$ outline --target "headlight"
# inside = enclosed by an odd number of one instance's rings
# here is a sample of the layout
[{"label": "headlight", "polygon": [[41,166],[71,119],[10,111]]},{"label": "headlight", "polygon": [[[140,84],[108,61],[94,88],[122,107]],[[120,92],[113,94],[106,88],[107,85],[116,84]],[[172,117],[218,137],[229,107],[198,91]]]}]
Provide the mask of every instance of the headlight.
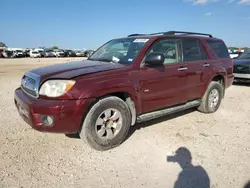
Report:
[{"label": "headlight", "polygon": [[75,81],[73,80],[49,80],[44,83],[43,84],[40,89],[39,92],[40,95],[44,95],[50,97],[58,97],[68,92],[72,87],[75,83]]}]

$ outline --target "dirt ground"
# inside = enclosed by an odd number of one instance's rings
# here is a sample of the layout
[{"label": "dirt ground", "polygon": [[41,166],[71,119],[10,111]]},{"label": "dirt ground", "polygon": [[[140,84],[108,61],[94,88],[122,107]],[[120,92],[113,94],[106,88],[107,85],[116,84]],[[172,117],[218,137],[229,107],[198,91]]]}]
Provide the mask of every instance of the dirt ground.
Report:
[{"label": "dirt ground", "polygon": [[[14,105],[13,96],[14,91],[20,84],[20,80],[25,71],[37,67],[60,62],[73,61],[75,58],[69,58],[55,59],[0,59],[0,188],[16,188],[20,187],[27,188],[31,187],[38,188],[61,188],[66,187],[101,188],[138,188],[142,187],[153,188],[174,188],[175,181],[182,182],[187,178],[193,176],[208,175],[207,183],[213,188],[242,188],[250,179],[250,90],[250,85],[234,85],[226,91],[226,95],[219,110],[215,114],[205,115],[193,110],[189,110],[178,114],[141,124],[132,129],[129,137],[123,144],[116,148],[105,152],[99,152],[91,149],[80,139],[67,137],[62,134],[41,133],[32,129],[20,118]],[[184,147],[189,150],[192,156],[191,165],[183,170],[179,164],[188,162],[188,152],[183,152],[179,158],[179,163],[168,162],[167,156],[175,155],[175,151],[180,147]]]}]

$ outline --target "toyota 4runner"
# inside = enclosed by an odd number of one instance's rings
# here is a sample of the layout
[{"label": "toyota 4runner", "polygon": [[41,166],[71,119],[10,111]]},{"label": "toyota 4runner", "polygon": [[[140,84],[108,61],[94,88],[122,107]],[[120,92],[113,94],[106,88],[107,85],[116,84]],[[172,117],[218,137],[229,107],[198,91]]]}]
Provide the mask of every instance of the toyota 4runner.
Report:
[{"label": "toyota 4runner", "polygon": [[146,121],[190,108],[195,108],[204,113],[213,113],[218,109],[225,94],[225,89],[232,85],[233,79],[233,61],[230,57],[226,46],[222,40],[215,38],[209,34],[175,31],[150,34],[133,34],[126,37],[111,40],[98,49],[85,61],[71,62],[38,68],[26,72],[22,78],[20,87],[15,90],[14,101],[20,115],[27,124],[40,131],[70,134],[77,133],[92,147],[97,150],[106,150],[117,146],[125,140],[131,126],[141,122]]}]

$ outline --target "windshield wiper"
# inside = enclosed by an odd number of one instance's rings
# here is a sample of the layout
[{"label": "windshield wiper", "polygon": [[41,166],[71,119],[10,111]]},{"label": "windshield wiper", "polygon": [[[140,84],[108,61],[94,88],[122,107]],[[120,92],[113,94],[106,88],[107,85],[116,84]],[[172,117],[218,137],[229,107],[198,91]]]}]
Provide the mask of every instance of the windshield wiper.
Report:
[{"label": "windshield wiper", "polygon": [[90,59],[88,60],[97,61],[107,62],[114,63],[118,63],[116,62],[111,59],[103,58],[99,58],[101,59]]}]

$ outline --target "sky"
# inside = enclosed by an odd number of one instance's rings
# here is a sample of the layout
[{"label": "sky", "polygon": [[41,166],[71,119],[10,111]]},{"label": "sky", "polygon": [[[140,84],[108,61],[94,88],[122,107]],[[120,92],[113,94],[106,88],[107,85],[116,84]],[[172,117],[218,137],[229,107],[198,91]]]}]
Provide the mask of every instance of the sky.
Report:
[{"label": "sky", "polygon": [[223,39],[228,46],[244,47],[246,46],[250,47],[250,0],[69,0],[0,0],[0,41],[4,42],[9,47],[25,47],[30,48],[42,46],[50,47],[55,45],[64,48],[83,49],[81,48],[94,49],[111,39],[126,36],[132,33],[152,33],[172,30],[187,31],[210,33],[216,37]]}]

